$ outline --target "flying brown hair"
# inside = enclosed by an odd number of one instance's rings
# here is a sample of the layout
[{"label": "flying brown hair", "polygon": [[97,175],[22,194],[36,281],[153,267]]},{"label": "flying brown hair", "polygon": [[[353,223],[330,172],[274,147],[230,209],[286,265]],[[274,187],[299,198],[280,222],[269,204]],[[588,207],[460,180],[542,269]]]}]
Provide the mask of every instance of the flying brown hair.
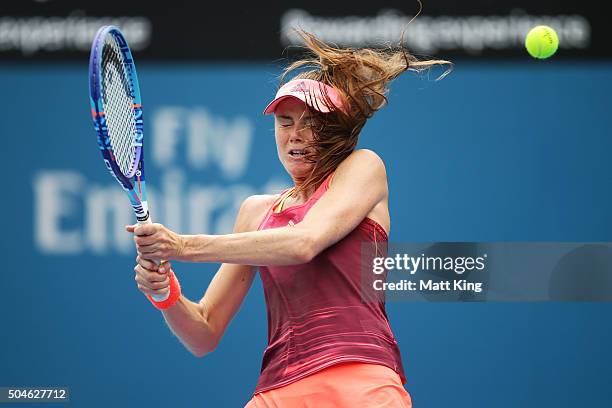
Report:
[{"label": "flying brown hair", "polygon": [[403,47],[383,49],[365,48],[361,49],[339,48],[329,45],[312,34],[302,30],[295,30],[304,42],[308,56],[290,64],[282,73],[279,83],[284,84],[286,76],[296,70],[307,69],[298,73],[293,79],[312,79],[334,87],[341,95],[344,101],[342,107],[335,107],[327,95],[323,92],[326,106],[334,107],[330,113],[322,113],[310,108],[314,139],[308,147],[311,152],[306,158],[314,164],[312,172],[302,180],[299,186],[291,194],[295,195],[318,187],[356,147],[359,135],[367,120],[377,111],[387,103],[388,84],[401,74],[407,71],[421,72],[437,65],[445,65],[449,67],[440,77],[444,76],[450,71],[451,63],[444,60],[419,60]]}]

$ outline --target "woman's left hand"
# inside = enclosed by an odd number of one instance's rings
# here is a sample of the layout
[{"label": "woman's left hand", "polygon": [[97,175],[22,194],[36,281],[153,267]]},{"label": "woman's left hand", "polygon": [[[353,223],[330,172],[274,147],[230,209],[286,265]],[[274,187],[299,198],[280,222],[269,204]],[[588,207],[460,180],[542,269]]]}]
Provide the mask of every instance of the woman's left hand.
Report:
[{"label": "woman's left hand", "polygon": [[162,260],[179,259],[184,247],[184,243],[182,237],[161,224],[154,223],[141,225],[137,224],[126,227],[126,231],[134,233],[134,239],[138,252],[144,259]]}]

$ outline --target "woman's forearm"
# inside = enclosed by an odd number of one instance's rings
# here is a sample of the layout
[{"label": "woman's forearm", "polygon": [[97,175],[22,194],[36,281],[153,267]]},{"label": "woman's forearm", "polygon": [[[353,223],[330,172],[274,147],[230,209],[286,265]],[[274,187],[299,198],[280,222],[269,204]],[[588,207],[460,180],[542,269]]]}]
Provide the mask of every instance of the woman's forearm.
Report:
[{"label": "woman's forearm", "polygon": [[306,232],[297,227],[286,227],[250,232],[238,233],[223,235],[182,235],[182,248],[177,260],[193,262],[213,262],[249,265],[286,265],[301,264],[310,261],[315,254],[313,241]]},{"label": "woman's forearm", "polygon": [[201,305],[195,303],[182,296],[181,296],[177,303],[168,309],[163,311],[164,318],[172,331],[180,340],[190,352],[199,357],[200,357],[214,350],[219,340],[219,336],[213,331],[207,322],[201,310]]}]

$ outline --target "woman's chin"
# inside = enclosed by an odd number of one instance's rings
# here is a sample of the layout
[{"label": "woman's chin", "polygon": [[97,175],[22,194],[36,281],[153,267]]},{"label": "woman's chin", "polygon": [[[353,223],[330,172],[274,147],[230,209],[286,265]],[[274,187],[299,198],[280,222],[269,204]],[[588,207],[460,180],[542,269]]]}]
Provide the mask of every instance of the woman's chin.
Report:
[{"label": "woman's chin", "polygon": [[290,176],[294,179],[299,178],[305,178],[311,173],[313,166],[311,163],[301,162],[292,162],[290,163],[285,163],[285,169]]}]

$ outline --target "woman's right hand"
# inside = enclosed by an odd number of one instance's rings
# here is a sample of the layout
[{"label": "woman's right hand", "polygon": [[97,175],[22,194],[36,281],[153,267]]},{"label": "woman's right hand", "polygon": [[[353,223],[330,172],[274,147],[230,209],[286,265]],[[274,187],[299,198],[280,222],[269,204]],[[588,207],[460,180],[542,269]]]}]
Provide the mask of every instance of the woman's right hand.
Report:
[{"label": "woman's right hand", "polygon": [[158,265],[152,261],[144,259],[139,254],[136,259],[137,264],[134,268],[135,274],[135,280],[137,283],[138,289],[146,295],[154,295],[156,296],[163,295],[169,291],[170,280],[169,279],[169,273],[171,270],[171,266],[170,262],[166,261]]}]

